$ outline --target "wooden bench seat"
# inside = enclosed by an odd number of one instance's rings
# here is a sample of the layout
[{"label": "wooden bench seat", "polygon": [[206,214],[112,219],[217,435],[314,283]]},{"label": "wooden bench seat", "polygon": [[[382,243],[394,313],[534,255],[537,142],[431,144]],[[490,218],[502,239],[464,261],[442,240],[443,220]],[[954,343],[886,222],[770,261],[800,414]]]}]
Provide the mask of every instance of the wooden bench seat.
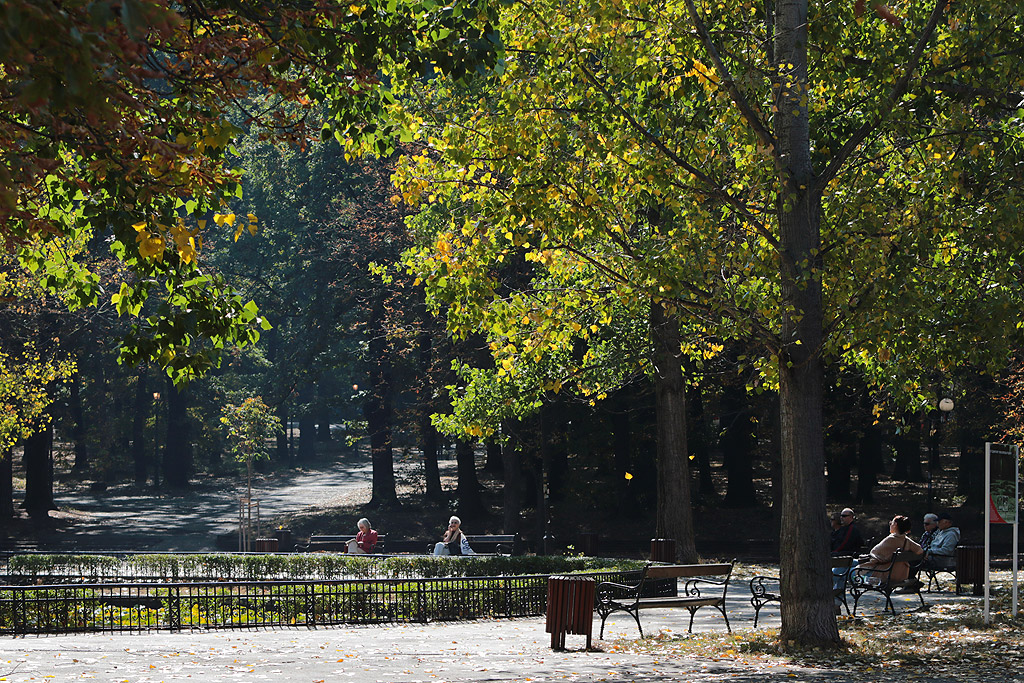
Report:
[{"label": "wooden bench seat", "polygon": [[[351,535],[311,535],[308,545],[304,548],[308,551],[322,551],[343,552],[347,552],[347,542],[355,537]],[[386,535],[379,534],[377,543],[374,547],[373,554],[380,554],[384,552]]]},{"label": "wooden bench seat", "polygon": [[[518,534],[504,535],[478,535],[464,534],[475,555],[522,555],[524,551],[524,545]],[[435,543],[429,543],[426,550],[427,554],[433,554]]]},{"label": "wooden bench seat", "polygon": [[[601,639],[607,617],[614,612],[623,611],[631,615],[636,622],[642,638],[643,634],[638,612],[643,609],[682,607],[690,612],[689,632],[692,632],[693,619],[697,610],[702,607],[714,607],[722,613],[730,633],[731,629],[725,607],[726,597],[733,564],[658,565],[649,564],[644,569],[639,582],[634,585],[605,582],[598,584],[596,608],[601,617]],[[652,595],[655,586],[660,580],[671,580],[670,589],[671,595]],[[677,582],[681,578],[687,579],[679,595]],[[706,593],[711,586],[721,587],[721,591]]]}]

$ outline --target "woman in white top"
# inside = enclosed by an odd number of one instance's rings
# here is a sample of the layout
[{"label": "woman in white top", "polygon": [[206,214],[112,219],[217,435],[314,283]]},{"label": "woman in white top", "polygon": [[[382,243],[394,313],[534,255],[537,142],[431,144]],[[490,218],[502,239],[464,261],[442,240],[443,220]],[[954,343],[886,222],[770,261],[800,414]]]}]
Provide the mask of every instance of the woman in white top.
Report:
[{"label": "woman in white top", "polygon": [[434,556],[453,555],[457,554],[464,555],[470,555],[475,554],[461,530],[461,521],[457,516],[452,516],[449,521],[449,525],[443,537],[442,541],[435,544],[434,552]]}]

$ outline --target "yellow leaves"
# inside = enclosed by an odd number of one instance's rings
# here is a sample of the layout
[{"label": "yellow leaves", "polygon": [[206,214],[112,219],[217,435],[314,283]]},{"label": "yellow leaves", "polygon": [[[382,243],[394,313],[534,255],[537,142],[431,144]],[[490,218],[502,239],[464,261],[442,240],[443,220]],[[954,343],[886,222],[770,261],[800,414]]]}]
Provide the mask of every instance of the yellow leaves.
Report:
[{"label": "yellow leaves", "polygon": [[141,257],[145,259],[154,259],[158,261],[162,261],[165,248],[165,243],[163,237],[157,232],[152,232],[144,227],[141,229],[136,226],[137,234],[136,240],[138,250]]}]

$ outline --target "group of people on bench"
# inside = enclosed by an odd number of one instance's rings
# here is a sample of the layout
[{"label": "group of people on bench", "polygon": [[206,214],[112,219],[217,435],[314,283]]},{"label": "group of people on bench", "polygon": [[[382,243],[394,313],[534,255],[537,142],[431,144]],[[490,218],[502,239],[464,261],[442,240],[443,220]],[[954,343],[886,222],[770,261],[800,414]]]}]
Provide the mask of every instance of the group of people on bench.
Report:
[{"label": "group of people on bench", "polygon": [[[475,554],[466,537],[461,530],[461,520],[456,516],[452,516],[441,541],[434,545],[434,555],[471,555]],[[362,518],[356,523],[359,530],[355,538],[346,541],[346,552],[350,554],[372,554],[378,542],[378,533],[372,529],[370,521],[366,518]]]},{"label": "group of people on bench", "polygon": [[871,548],[867,555],[861,555],[865,544],[860,530],[856,523],[855,514],[851,508],[845,508],[838,514],[832,516],[831,551],[834,556],[848,555],[855,558],[854,565],[860,569],[878,568],[887,571],[898,551],[917,557],[918,561],[898,561],[889,575],[890,582],[902,582],[912,578],[912,582],[894,591],[909,593],[918,591],[924,584],[916,577],[922,569],[952,570],[955,566],[955,551],[960,539],[960,530],[954,526],[950,513],[927,513],[923,519],[924,530],[918,542],[910,537],[911,521],[907,516],[897,515],[891,520],[888,535]]}]

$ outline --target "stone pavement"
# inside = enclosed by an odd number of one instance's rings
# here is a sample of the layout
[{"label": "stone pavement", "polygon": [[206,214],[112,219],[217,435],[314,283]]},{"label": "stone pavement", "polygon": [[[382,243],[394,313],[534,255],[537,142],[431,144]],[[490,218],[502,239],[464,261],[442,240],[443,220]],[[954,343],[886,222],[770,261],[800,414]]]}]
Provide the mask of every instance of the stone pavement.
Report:
[{"label": "stone pavement", "polygon": [[[451,683],[525,681],[543,682],[712,681],[866,681],[899,680],[882,677],[861,678],[845,671],[701,658],[641,655],[614,651],[610,642],[617,638],[637,639],[636,625],[628,615],[610,616],[603,641],[596,641],[600,620],[594,622],[595,651],[584,652],[585,636],[568,635],[568,652],[552,652],[543,618],[429,624],[171,633],[162,632],[127,635],[94,634],[8,638],[0,640],[0,681],[73,681],[88,680],[136,683],[195,681],[215,683],[234,681],[287,681],[291,683]],[[685,610],[667,609],[646,611],[640,616],[648,636],[660,632],[685,635],[689,616]],[[751,628],[752,614],[742,582],[737,582],[737,595],[728,602],[733,630]],[[693,631],[725,630],[724,622],[718,611],[700,609]],[[761,621],[768,626],[778,626],[778,610],[764,609]],[[901,611],[910,607],[916,596],[894,596]],[[881,603],[866,605],[868,611],[881,610]],[[966,600],[944,593],[940,600]]]}]

